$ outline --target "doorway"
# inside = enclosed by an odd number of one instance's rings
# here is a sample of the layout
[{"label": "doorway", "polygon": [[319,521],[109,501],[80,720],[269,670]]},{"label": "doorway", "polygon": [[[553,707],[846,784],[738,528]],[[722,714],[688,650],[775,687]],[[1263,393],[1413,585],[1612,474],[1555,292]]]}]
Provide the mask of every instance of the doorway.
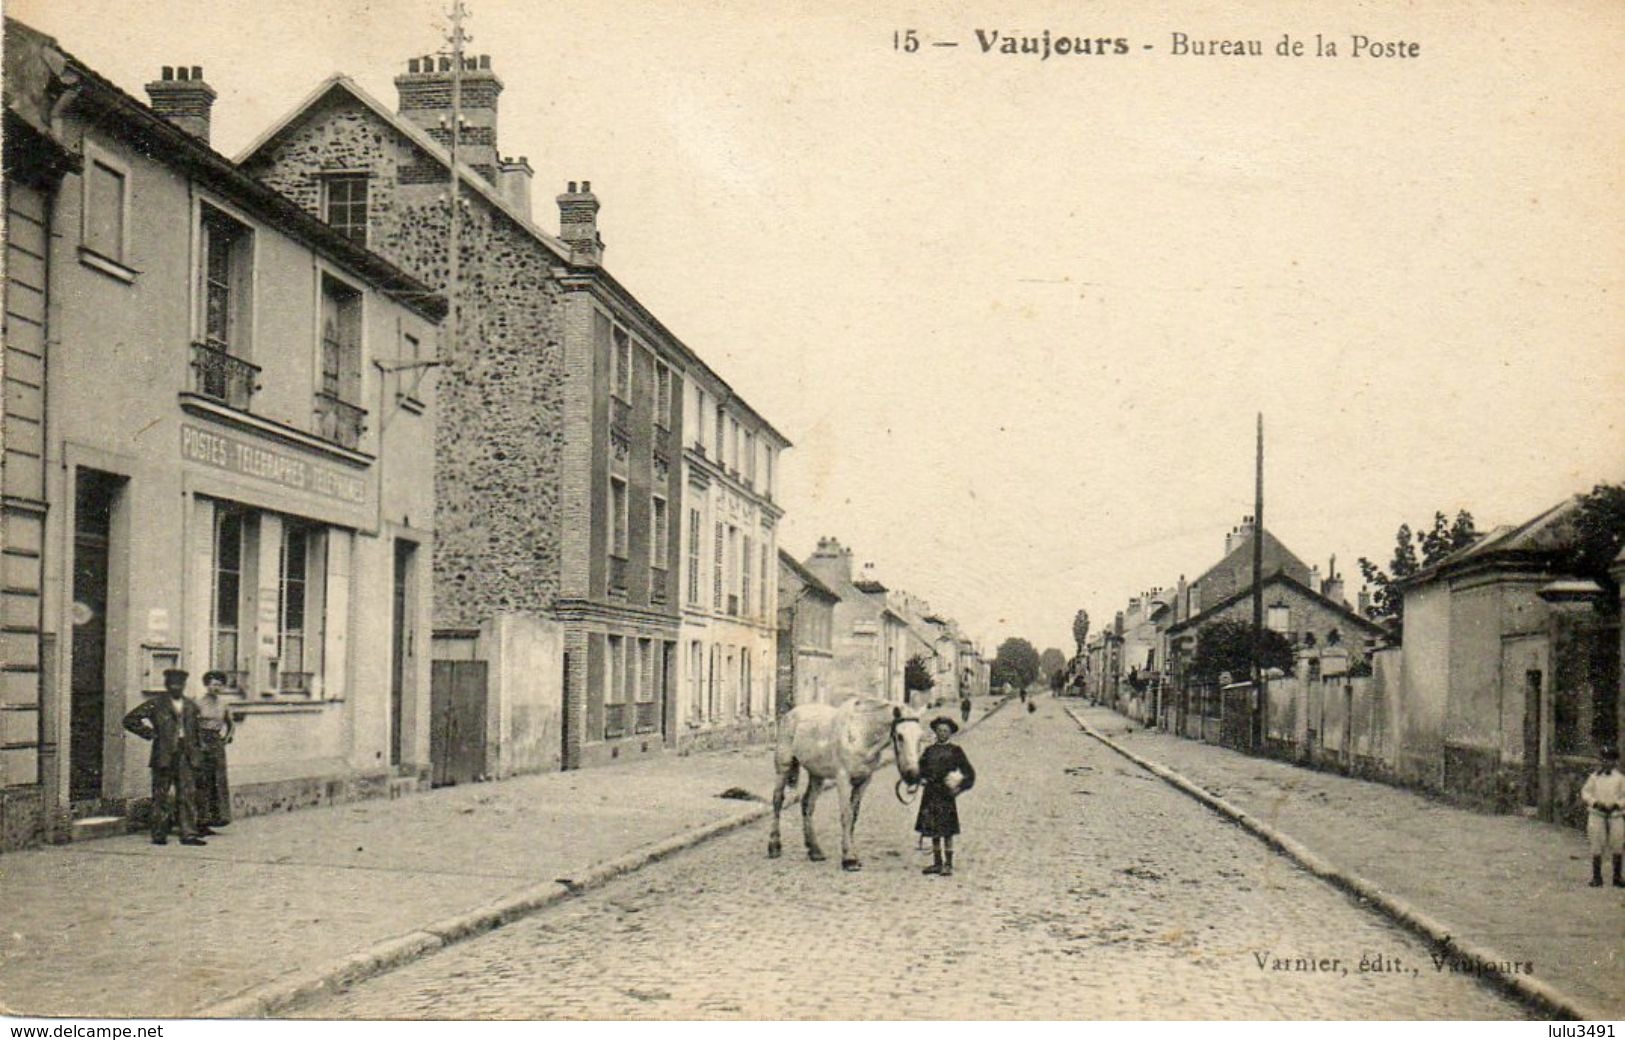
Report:
[{"label": "doorway", "polygon": [[71,612],[72,637],[70,665],[69,753],[69,799],[78,809],[95,810],[94,803],[104,796],[104,763],[107,750],[109,621],[112,515],[123,481],[119,476],[83,468],[76,470],[72,603]]},{"label": "doorway", "polygon": [[415,543],[398,539],[395,544],[392,591],[392,635],[389,722],[389,761],[391,766],[400,766],[403,761],[405,711],[414,671],[416,612],[413,608],[411,591],[416,549]]},{"label": "doorway", "polygon": [[1543,674],[1540,669],[1532,669],[1525,672],[1525,700],[1523,722],[1523,805],[1536,808],[1540,801],[1541,743],[1543,700],[1542,694]]}]

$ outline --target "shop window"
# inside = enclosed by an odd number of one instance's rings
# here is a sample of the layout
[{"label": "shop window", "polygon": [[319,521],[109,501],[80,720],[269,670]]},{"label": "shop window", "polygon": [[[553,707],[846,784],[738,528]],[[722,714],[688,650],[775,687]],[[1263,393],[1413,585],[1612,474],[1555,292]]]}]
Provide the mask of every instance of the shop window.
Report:
[{"label": "shop window", "polygon": [[368,177],[363,173],[326,176],[323,185],[323,204],[325,221],[346,238],[361,245],[366,244],[368,216]]},{"label": "shop window", "polygon": [[321,561],[319,530],[289,521],[284,523],[279,557],[278,612],[278,651],[273,686],[285,694],[310,695],[321,651],[321,625],[317,610],[320,575],[315,565]]},{"label": "shop window", "polygon": [[243,666],[241,631],[243,608],[246,516],[241,510],[218,508],[214,518],[210,668],[226,672],[231,677],[233,687],[241,691],[248,687],[247,674]]}]

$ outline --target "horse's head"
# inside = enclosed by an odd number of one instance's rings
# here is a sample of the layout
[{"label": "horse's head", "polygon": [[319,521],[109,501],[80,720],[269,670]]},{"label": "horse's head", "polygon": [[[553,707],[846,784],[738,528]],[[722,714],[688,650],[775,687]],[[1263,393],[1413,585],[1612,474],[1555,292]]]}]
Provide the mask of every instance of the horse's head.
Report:
[{"label": "horse's head", "polygon": [[903,781],[910,785],[918,784],[920,777],[919,763],[924,734],[924,728],[917,716],[904,713],[902,709],[894,706],[891,724],[891,738],[896,764]]}]

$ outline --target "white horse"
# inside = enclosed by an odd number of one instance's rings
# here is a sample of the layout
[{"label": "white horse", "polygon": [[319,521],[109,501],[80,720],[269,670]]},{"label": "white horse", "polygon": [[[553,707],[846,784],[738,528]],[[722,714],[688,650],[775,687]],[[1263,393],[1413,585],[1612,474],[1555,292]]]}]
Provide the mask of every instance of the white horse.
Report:
[{"label": "white horse", "polygon": [[840,805],[843,870],[861,869],[853,835],[862,797],[887,748],[892,749],[903,782],[913,786],[919,782],[919,760],[924,729],[918,717],[895,704],[875,699],[854,698],[837,705],[809,704],[796,707],[780,718],[775,752],[776,784],[772,800],[774,815],[768,850],[769,858],[781,856],[780,817],[786,788],[794,788],[800,769],[805,767],[810,779],[801,804],[805,844],[811,861],[825,860],[814,833],[813,811],[825,781],[833,781]]}]

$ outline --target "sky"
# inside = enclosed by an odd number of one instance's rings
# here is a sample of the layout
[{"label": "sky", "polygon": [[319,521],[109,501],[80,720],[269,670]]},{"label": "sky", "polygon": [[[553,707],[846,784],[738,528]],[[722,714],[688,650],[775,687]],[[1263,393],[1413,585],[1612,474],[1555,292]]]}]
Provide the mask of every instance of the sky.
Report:
[{"label": "sky", "polygon": [[[1564,497],[1625,478],[1625,79],[1618,57],[1625,15],[1620,3],[1004,3],[540,3],[470,0],[471,53],[487,53],[502,80],[498,149],[531,160],[537,223],[557,229],[553,198],[569,179],[594,183],[609,270],[795,444],[783,461],[781,547],[804,559],[822,535],[838,536],[880,580],[923,596],[991,649],[1009,635],[1070,651],[1073,612],[1087,608],[1097,629],[1134,594],[1201,573],[1220,557],[1225,533],[1253,508],[1254,416],[1266,416],[1265,524],[1308,563],[1337,562],[1353,596],[1362,554],[1386,562],[1397,526],[1468,508],[1483,526],[1521,522]],[[137,97],[163,64],[201,65],[214,89],[213,144],[231,157],[332,72],[345,72],[390,105],[406,59],[443,47],[444,2],[10,0],[7,13],[39,28]],[[1126,40],[1128,54],[984,54],[978,35],[1042,35]],[[1260,40],[1263,57],[1174,55],[1175,33],[1192,40]],[[1419,44],[1417,57],[1348,56],[1352,35]],[[1283,33],[1306,43],[1304,56],[1276,56]],[[1339,55],[1315,57],[1317,32]],[[924,45],[899,49],[911,28]]]}]

